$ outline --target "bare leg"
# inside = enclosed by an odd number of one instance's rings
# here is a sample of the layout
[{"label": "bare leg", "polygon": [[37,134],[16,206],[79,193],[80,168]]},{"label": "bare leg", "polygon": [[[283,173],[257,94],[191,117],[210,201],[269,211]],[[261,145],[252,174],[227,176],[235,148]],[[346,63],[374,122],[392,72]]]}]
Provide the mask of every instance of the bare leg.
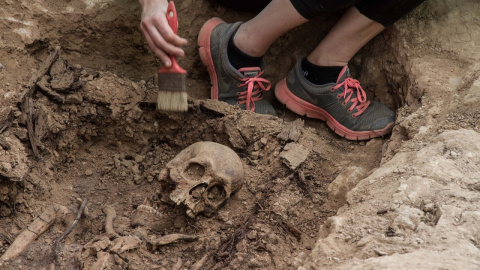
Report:
[{"label": "bare leg", "polygon": [[234,43],[240,50],[249,55],[255,57],[263,56],[268,49],[278,38],[289,30],[308,21],[298,13],[289,0],[273,0],[264,10],[251,20],[241,25],[234,38]]},{"label": "bare leg", "polygon": [[342,17],[336,25],[331,30],[327,35],[307,58],[312,63],[321,66],[346,66],[350,60],[363,46],[380,32],[386,28],[383,25],[368,18],[361,14],[356,7],[351,7]]},{"label": "bare leg", "polygon": [[[383,25],[368,18],[361,14],[356,7],[351,7],[342,17],[315,49],[307,58],[312,63],[321,66],[345,66],[350,60],[363,46],[380,32],[385,29]],[[241,25],[234,38],[234,41],[237,47],[248,55],[255,57],[263,56],[270,46],[282,35],[289,30],[308,21],[298,13],[289,0],[273,0],[261,13],[249,21]]]}]

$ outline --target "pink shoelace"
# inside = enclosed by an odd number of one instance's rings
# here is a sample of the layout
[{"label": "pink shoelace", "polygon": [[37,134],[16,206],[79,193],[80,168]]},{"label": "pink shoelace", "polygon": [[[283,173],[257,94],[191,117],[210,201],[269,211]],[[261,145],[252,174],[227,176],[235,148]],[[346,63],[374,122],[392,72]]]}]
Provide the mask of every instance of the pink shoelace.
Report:
[{"label": "pink shoelace", "polygon": [[[355,118],[362,114],[366,110],[370,104],[370,101],[367,100],[367,96],[365,92],[361,86],[358,80],[348,77],[344,81],[336,85],[332,90],[333,91],[343,86],[344,90],[343,94],[339,94],[336,98],[344,98],[345,100],[343,103],[344,107],[348,103],[349,99],[353,104],[349,107],[348,112],[352,112],[355,107],[358,111],[351,116]],[[355,98],[351,98],[356,88],[356,94],[357,94]]]},{"label": "pink shoelace", "polygon": [[[263,99],[262,94],[263,91],[269,91],[271,87],[271,83],[267,80],[260,77],[265,71],[261,71],[253,77],[249,77],[239,78],[239,80],[243,82],[236,85],[239,87],[246,87],[246,91],[238,92],[237,95],[237,104],[246,104],[246,109],[248,110],[255,111],[255,102]],[[239,69],[240,72],[244,71],[244,69]]]}]

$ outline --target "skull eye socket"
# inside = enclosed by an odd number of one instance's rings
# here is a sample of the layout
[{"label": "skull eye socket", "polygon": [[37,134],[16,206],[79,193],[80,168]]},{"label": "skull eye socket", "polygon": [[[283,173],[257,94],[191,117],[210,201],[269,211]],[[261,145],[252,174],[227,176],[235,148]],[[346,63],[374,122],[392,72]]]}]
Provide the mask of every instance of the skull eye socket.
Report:
[{"label": "skull eye socket", "polygon": [[203,193],[204,193],[208,186],[209,185],[205,183],[201,183],[190,190],[189,193],[194,199],[200,199]]},{"label": "skull eye socket", "polygon": [[208,191],[207,189],[207,197],[210,202],[215,205],[217,205],[223,203],[224,203],[226,196],[226,192],[223,186],[217,185],[212,186]]},{"label": "skull eye socket", "polygon": [[187,177],[192,180],[198,180],[202,178],[205,173],[205,168],[203,165],[196,163],[190,163],[184,172],[184,176]]}]

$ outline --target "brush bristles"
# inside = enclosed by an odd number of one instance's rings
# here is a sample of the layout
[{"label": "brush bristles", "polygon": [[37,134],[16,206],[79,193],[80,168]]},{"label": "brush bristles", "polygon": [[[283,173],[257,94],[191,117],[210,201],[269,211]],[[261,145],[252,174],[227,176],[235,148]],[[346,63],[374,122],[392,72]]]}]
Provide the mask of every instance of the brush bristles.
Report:
[{"label": "brush bristles", "polygon": [[187,92],[185,91],[159,91],[157,99],[157,109],[161,111],[180,112],[184,112],[188,111]]},{"label": "brush bristles", "polygon": [[157,109],[161,111],[180,112],[185,112],[188,110],[187,95],[185,82],[186,78],[186,74],[180,73],[158,72],[158,89],[159,89],[157,101]]}]

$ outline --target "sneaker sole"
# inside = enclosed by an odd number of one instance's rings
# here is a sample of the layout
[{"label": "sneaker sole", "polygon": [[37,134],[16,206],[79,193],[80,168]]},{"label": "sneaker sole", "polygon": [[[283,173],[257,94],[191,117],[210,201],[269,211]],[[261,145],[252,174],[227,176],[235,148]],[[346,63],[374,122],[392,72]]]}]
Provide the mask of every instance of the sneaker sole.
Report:
[{"label": "sneaker sole", "polygon": [[310,118],[319,119],[326,122],[329,127],[337,134],[349,140],[365,140],[386,135],[391,132],[394,123],[391,123],[382,129],[369,131],[354,131],[347,128],[334,119],[328,112],[318,107],[299,98],[292,93],[291,93],[286,84],[286,78],[276,84],[275,90],[275,94],[277,98],[281,103],[286,105],[287,108],[297,114]]},{"label": "sneaker sole", "polygon": [[211,99],[218,100],[218,80],[210,48],[210,39],[213,29],[220,24],[225,22],[219,18],[212,18],[205,23],[202,27],[199,33],[197,42],[199,47],[199,52],[202,63],[206,66],[208,71],[212,86],[211,89]]}]

